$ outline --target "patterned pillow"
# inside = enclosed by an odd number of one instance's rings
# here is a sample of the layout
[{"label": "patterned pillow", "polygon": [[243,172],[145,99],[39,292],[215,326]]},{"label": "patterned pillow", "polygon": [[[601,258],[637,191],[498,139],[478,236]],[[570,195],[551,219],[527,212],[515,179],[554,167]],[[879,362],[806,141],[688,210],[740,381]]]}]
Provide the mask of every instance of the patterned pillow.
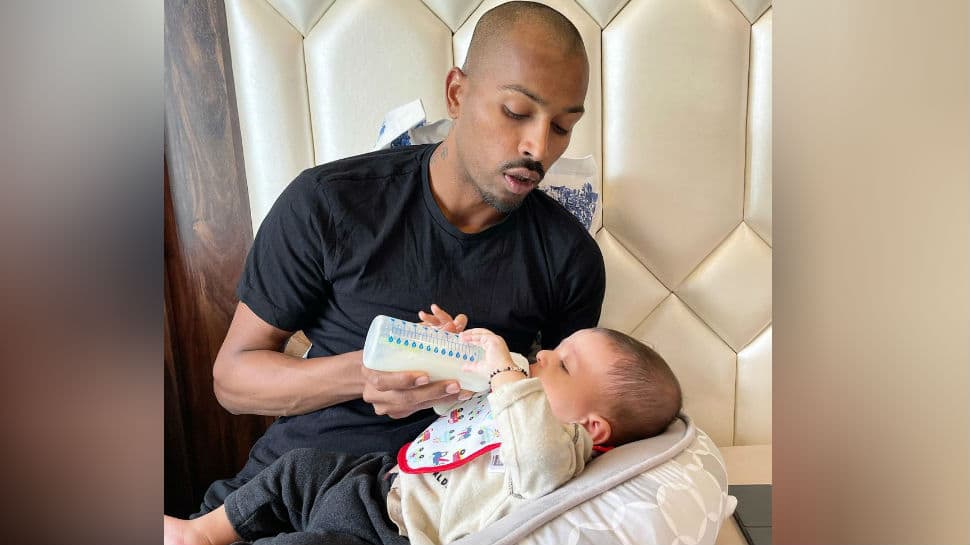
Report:
[{"label": "patterned pillow", "polygon": [[727,478],[724,461],[714,443],[706,434],[695,427],[689,417],[682,413],[666,432],[658,436],[619,447],[594,459],[580,475],[557,490],[532,502],[476,533],[456,541],[451,545],[637,545],[645,543],[679,545],[713,545],[723,521],[733,513],[737,501],[727,494]]}]

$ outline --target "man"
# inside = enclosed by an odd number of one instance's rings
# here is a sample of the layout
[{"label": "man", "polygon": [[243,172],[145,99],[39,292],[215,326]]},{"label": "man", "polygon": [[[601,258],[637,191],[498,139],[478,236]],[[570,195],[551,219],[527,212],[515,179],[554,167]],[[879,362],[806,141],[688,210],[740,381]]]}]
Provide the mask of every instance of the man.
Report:
[{"label": "man", "polygon": [[[427,407],[467,396],[454,381],[432,382],[421,372],[379,373],[363,368],[360,351],[370,321],[379,313],[409,319],[431,302],[442,304],[419,316],[427,322],[454,330],[464,329],[464,316],[454,319],[440,307],[465,311],[476,327],[487,327],[505,338],[513,351],[528,353],[535,343],[551,348],[574,331],[597,324],[606,281],[602,257],[596,245],[580,223],[545,194],[533,191],[550,165],[562,155],[581,116],[588,82],[588,59],[579,33],[560,13],[540,4],[513,1],[486,12],[476,27],[463,68],[452,68],[446,76],[446,102],[453,129],[440,145],[400,148],[344,159],[305,171],[283,192],[258,231],[237,291],[241,299],[213,369],[217,399],[231,412],[281,416],[255,444],[245,467],[236,478],[214,483],[206,494],[203,512],[219,507],[225,496],[285,452],[307,446],[352,453],[394,451],[425,428],[435,416]],[[293,358],[278,351],[293,331],[302,329],[313,344],[307,359]]]}]

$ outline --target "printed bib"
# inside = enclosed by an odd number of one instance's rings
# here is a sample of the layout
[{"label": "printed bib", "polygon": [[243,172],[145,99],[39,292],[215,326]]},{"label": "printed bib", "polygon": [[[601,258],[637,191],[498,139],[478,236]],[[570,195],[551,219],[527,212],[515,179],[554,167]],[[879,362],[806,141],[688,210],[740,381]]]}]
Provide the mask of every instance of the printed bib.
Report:
[{"label": "printed bib", "polygon": [[402,447],[398,454],[398,461],[401,471],[414,474],[449,470],[459,467],[485,453],[497,448],[502,444],[499,431],[494,421],[487,395],[473,396],[468,400],[453,407],[449,413],[440,417],[427,428],[418,438]]}]

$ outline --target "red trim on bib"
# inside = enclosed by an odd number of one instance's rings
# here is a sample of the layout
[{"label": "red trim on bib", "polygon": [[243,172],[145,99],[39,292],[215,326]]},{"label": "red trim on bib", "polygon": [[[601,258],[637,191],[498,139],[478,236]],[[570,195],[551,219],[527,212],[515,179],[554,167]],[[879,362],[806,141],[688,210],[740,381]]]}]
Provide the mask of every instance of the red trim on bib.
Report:
[{"label": "red trim on bib", "polygon": [[496,449],[501,446],[501,443],[494,443],[486,446],[468,456],[444,465],[414,468],[408,464],[406,453],[411,443],[409,442],[402,447],[398,452],[397,461],[401,471],[410,474],[416,474],[431,473],[441,471],[445,471],[457,468],[486,453]]}]

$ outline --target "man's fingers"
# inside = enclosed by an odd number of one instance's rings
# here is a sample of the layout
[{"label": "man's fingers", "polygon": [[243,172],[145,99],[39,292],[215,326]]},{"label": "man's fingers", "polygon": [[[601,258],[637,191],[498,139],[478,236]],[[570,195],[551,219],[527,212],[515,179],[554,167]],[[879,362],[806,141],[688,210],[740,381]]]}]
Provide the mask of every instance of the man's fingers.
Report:
[{"label": "man's fingers", "polygon": [[426,325],[438,328],[442,330],[454,333],[459,333],[464,330],[468,322],[468,317],[464,314],[460,314],[453,318],[448,312],[442,309],[437,304],[432,304],[431,307],[432,314],[419,309],[418,316],[421,321],[419,325]]},{"label": "man's fingers", "polygon": [[439,328],[445,331],[454,333],[458,332],[457,325],[455,321],[450,314],[435,304],[431,304],[431,309],[434,316],[438,321]]},{"label": "man's fingers", "polygon": [[413,406],[389,406],[383,407],[382,413],[375,404],[375,411],[378,414],[385,414],[396,419],[404,418],[419,410],[430,408],[438,403],[447,404],[457,401],[463,400],[469,398],[463,398],[458,394],[450,394],[450,395],[418,404]]},{"label": "man's fingers", "polygon": [[425,373],[408,371],[400,372],[389,372],[377,371],[364,368],[365,379],[378,391],[384,391],[405,390],[429,384],[429,379]]},{"label": "man's fingers", "polygon": [[453,321],[453,318],[443,309],[436,304],[432,304],[431,309],[434,316],[438,318],[439,322],[443,324],[449,323]]},{"label": "man's fingers", "polygon": [[[421,325],[428,325],[434,327],[438,327],[442,325],[438,316],[433,313],[430,313],[423,310],[418,310],[418,316],[421,321]],[[437,305],[432,305],[433,308]]]},{"label": "man's fingers", "polygon": [[437,381],[423,386],[402,390],[397,390],[365,392],[365,400],[374,406],[375,413],[381,415],[385,414],[394,418],[403,418],[419,410],[429,408],[436,403],[457,400],[466,392],[461,391],[458,383],[453,381]]},{"label": "man's fingers", "polygon": [[420,325],[436,326],[438,325],[437,320],[433,315],[426,312],[422,310],[419,310],[418,315],[419,319],[421,320]]},{"label": "man's fingers", "polygon": [[414,404],[426,401],[435,402],[446,395],[457,394],[460,390],[459,382],[448,380],[430,382],[426,374],[419,372],[381,372],[367,369],[364,374],[367,382],[374,391],[382,393],[378,402],[396,404]]}]

